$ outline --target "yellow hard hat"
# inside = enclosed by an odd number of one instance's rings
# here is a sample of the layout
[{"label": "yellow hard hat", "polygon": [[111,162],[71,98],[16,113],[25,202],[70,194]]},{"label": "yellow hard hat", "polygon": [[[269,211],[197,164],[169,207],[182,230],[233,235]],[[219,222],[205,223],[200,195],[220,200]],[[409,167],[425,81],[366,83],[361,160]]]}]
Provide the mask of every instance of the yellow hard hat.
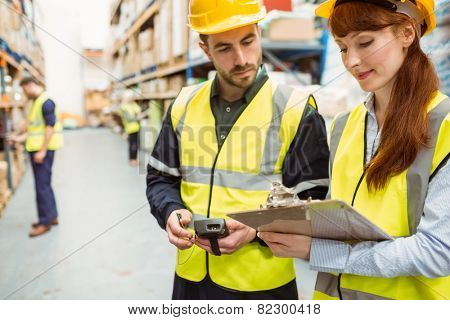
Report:
[{"label": "yellow hard hat", "polygon": [[349,2],[358,2],[371,3],[399,13],[403,13],[415,19],[420,24],[426,23],[427,28],[424,34],[425,35],[431,32],[436,26],[436,20],[434,12],[434,0],[415,0],[416,4],[408,0],[337,0],[327,0],[316,9],[316,15],[328,19],[331,15],[335,7],[341,4]]},{"label": "yellow hard hat", "polygon": [[266,9],[261,0],[190,0],[189,23],[191,28],[195,31],[201,34],[214,34],[224,32],[233,29],[257,23],[266,17]]}]

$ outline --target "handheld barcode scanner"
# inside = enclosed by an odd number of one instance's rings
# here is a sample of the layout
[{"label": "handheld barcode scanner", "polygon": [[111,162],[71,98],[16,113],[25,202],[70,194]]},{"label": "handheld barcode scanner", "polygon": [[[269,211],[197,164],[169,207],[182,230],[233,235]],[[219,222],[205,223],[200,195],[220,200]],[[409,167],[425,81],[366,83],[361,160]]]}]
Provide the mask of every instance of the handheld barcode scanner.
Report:
[{"label": "handheld barcode scanner", "polygon": [[226,227],[225,220],[223,219],[205,219],[199,220],[194,221],[194,227],[196,235],[202,238],[209,239],[214,255],[220,256],[221,254],[218,244],[217,239],[224,237],[228,235],[228,231]]}]

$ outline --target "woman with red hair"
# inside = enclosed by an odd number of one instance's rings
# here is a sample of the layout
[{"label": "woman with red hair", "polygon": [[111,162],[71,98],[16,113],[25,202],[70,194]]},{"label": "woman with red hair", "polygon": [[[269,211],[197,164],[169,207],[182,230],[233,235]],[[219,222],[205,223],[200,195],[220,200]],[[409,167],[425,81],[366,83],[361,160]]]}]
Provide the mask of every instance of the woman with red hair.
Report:
[{"label": "woman with red hair", "polygon": [[366,101],[350,112],[338,115],[332,125],[330,143],[330,185],[329,198],[344,200],[395,239],[381,242],[365,241],[354,243],[312,238],[306,236],[264,232],[259,234],[277,256],[292,256],[309,260],[311,269],[319,271],[314,298],[319,299],[450,299],[450,161],[450,99],[438,90],[439,82],[432,64],[420,47],[420,38],[433,30],[436,25],[433,0],[329,0],[320,5],[315,13],[329,20],[330,29],[340,49],[345,67],[357,80],[363,90],[370,93]]}]

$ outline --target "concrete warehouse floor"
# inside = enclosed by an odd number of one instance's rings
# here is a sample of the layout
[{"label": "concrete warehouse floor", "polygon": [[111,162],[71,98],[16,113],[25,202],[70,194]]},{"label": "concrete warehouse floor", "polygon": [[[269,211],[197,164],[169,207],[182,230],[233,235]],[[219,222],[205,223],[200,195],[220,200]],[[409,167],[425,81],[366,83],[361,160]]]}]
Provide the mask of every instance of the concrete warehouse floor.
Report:
[{"label": "concrete warehouse floor", "polygon": [[[86,129],[65,132],[65,147],[56,154],[53,175],[53,183],[60,214],[60,225],[52,228],[51,232],[35,239],[28,238],[30,224],[37,219],[33,177],[30,167],[0,220],[0,298],[17,299],[170,299],[171,295],[175,258],[175,249],[167,242],[167,237],[150,214],[145,192],[145,165],[134,169],[127,165],[127,142],[107,129]],[[316,274],[308,270],[305,262],[297,261],[299,288],[302,298],[311,298]]]}]

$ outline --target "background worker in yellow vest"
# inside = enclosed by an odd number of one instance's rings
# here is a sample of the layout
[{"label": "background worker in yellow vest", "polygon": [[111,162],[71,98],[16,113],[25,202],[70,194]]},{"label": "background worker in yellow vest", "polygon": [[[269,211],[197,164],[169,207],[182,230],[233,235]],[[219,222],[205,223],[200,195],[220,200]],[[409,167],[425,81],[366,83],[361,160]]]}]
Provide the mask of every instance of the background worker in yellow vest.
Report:
[{"label": "background worker in yellow vest", "polygon": [[122,100],[122,104],[119,111],[125,131],[128,136],[129,152],[129,162],[131,166],[137,166],[138,164],[137,155],[138,157],[139,141],[139,137],[140,125],[139,121],[141,117],[141,108],[134,100],[134,94],[132,90],[125,90]]},{"label": "background worker in yellow vest", "polygon": [[[215,255],[208,239],[194,238],[191,225],[194,220],[210,218],[226,218],[227,213],[257,208],[266,202],[273,180],[293,188],[302,197],[324,198],[328,189],[328,160],[329,154],[323,118],[318,113],[314,100],[286,86],[278,84],[271,80],[262,64],[261,31],[257,24],[267,13],[260,1],[227,0],[209,1],[191,0],[189,20],[191,28],[201,34],[200,46],[218,71],[215,78],[198,85],[183,88],[167,112],[160,135],[149,160],[147,182],[147,195],[153,214],[161,227],[167,231],[170,242],[178,248],[172,299],[298,299],[293,260],[276,258],[256,236],[256,231],[232,220],[225,221],[230,235],[217,240],[221,255]],[[181,222],[177,218],[177,214],[181,215]]]},{"label": "background worker in yellow vest", "polygon": [[26,149],[29,153],[35,180],[36,197],[39,221],[32,224],[32,229],[30,233],[30,237],[39,236],[49,231],[52,225],[58,225],[58,213],[54,193],[51,185],[52,167],[56,150],[63,146],[62,127],[58,119],[58,110],[53,100],[49,98],[44,89],[33,77],[25,77],[21,82],[24,93],[32,102],[31,110],[29,110],[27,128],[16,134],[9,137],[9,141],[21,143],[26,141]]},{"label": "background worker in yellow vest", "polygon": [[316,11],[319,16],[330,19],[330,28],[341,51],[344,65],[357,80],[364,91],[370,92],[367,100],[352,111],[337,116],[332,127],[330,145],[330,197],[348,202],[375,224],[395,238],[395,240],[379,242],[364,241],[352,244],[337,241],[274,233],[261,233],[260,237],[266,241],[276,255],[309,259],[311,268],[319,271],[314,298],[319,299],[450,299],[450,162],[450,99],[438,90],[438,79],[432,64],[420,48],[419,39],[435,28],[434,0],[398,1],[348,1],[325,1]]}]

